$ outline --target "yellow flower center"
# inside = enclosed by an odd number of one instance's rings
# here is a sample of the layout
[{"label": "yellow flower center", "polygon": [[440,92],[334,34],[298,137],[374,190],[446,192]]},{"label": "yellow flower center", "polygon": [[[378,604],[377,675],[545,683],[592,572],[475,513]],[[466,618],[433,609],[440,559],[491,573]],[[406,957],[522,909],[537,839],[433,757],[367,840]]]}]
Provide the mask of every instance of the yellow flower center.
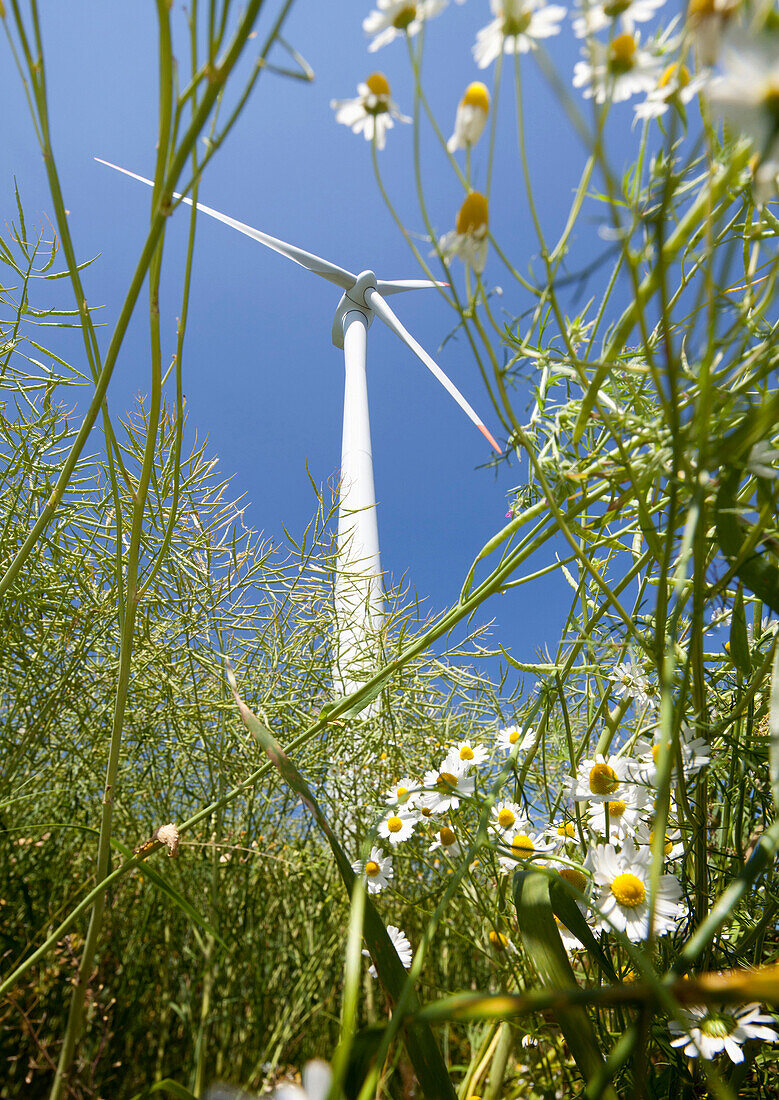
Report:
[{"label": "yellow flower center", "polygon": [[416,17],[416,4],[408,4],[401,8],[392,21],[392,26],[399,30],[405,30]]},{"label": "yellow flower center", "polygon": [[446,792],[454,790],[457,786],[457,777],[451,773],[442,771],[438,776],[436,783],[436,787],[440,790]]},{"label": "yellow flower center", "polygon": [[445,825],[440,831],[439,835],[440,841],[443,847],[448,847],[452,845],[456,842],[456,837],[454,831]]},{"label": "yellow flower center", "polygon": [[615,18],[624,13],[630,6],[631,0],[611,0],[602,6],[604,13],[610,18]]},{"label": "yellow flower center", "polygon": [[644,902],[646,897],[646,891],[644,885],[638,877],[630,873],[624,873],[615,877],[611,885],[612,893],[619,904],[625,908],[635,909]]},{"label": "yellow flower center", "polygon": [[518,834],[513,838],[511,847],[513,855],[520,858],[528,858],[535,850],[533,843],[527,835],[523,834]]},{"label": "yellow flower center", "polygon": [[775,125],[779,125],[779,80],[775,78],[769,80],[764,96],[763,95],[762,104],[765,109],[772,117]]},{"label": "yellow flower center", "polygon": [[557,829],[557,835],[564,837],[575,837],[575,826],[573,822],[560,824]]},{"label": "yellow flower center", "polygon": [[387,79],[383,73],[379,72],[374,72],[367,77],[366,84],[371,92],[376,95],[383,96],[390,96],[390,88]]},{"label": "yellow flower center", "polygon": [[730,19],[739,5],[740,0],[689,0],[688,9],[688,16],[692,22],[698,22],[707,18],[717,18],[724,23]]},{"label": "yellow flower center", "polygon": [[380,866],[376,861],[368,860],[365,865],[365,872],[368,877],[376,877],[380,872]]},{"label": "yellow flower center", "polygon": [[400,785],[396,790],[396,797],[399,803],[405,803],[409,797],[409,793],[408,789]]},{"label": "yellow flower center", "polygon": [[[471,192],[466,198],[459,211],[456,225],[457,233],[463,235],[486,229],[488,225],[488,209],[486,197],[478,192]],[[511,741],[512,745],[516,742],[516,737]]]},{"label": "yellow flower center", "polygon": [[369,91],[374,98],[372,102],[368,102],[368,97],[363,98],[363,107],[367,113],[376,116],[389,111],[389,102],[390,92],[388,82],[384,74],[377,72],[370,75],[366,81]]},{"label": "yellow flower center", "polygon": [[516,744],[519,739],[521,735],[521,730],[513,730],[509,736],[509,743],[512,745]]},{"label": "yellow flower center", "polygon": [[496,950],[501,951],[505,950],[509,942],[507,936],[492,929],[489,933],[489,942]]},{"label": "yellow flower center", "polygon": [[489,112],[490,102],[490,98],[488,90],[484,84],[478,81],[469,84],[463,97],[462,104],[479,108],[486,114]]},{"label": "yellow flower center", "polygon": [[675,81],[679,88],[683,88],[689,84],[691,77],[689,70],[685,65],[678,63],[673,63],[666,68],[661,77],[658,83],[659,88],[663,88]]},{"label": "yellow flower center", "polygon": [[527,11],[521,12],[516,15],[504,16],[503,27],[503,35],[506,37],[514,37],[523,34],[528,28],[531,22],[532,16],[532,11]]},{"label": "yellow flower center", "polygon": [[402,819],[395,815],[391,815],[388,820],[387,825],[389,832],[394,833],[401,831],[403,824]]},{"label": "yellow flower center", "polygon": [[474,753],[471,747],[467,745],[463,745],[460,749],[459,754],[461,760],[474,760]]},{"label": "yellow flower center", "polygon": [[432,810],[428,807],[422,807],[420,810],[421,816],[428,817],[432,816]]},{"label": "yellow flower center", "polygon": [[574,868],[566,868],[559,869],[560,876],[573,887],[583,893],[587,886],[587,878],[584,873]]},{"label": "yellow flower center", "polygon": [[630,33],[625,33],[615,38],[610,45],[608,61],[609,67],[612,73],[619,74],[628,72],[634,67],[637,48],[636,41]]},{"label": "yellow flower center", "polygon": [[[664,851],[667,856],[670,855],[673,849],[673,843],[666,833],[665,838]],[[654,842],[654,830],[651,830],[649,834],[649,845],[652,846]]]},{"label": "yellow flower center", "polygon": [[623,801],[615,800],[617,801],[610,801],[607,803],[609,818],[619,818],[623,815],[627,808],[627,804]]},{"label": "yellow flower center", "polygon": [[498,813],[498,824],[504,829],[509,828],[515,823],[515,815],[512,810],[504,806]]},{"label": "yellow flower center", "polygon": [[610,794],[617,789],[619,785],[619,781],[615,771],[608,764],[602,763],[596,763],[590,772],[589,779],[589,786],[592,793],[598,795]]}]

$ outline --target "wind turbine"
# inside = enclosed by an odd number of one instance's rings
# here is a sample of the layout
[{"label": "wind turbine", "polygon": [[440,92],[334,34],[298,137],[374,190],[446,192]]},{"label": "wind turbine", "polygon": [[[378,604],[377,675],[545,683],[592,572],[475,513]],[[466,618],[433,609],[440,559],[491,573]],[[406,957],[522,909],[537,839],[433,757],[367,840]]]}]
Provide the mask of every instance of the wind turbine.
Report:
[{"label": "wind turbine", "polygon": [[[344,351],[345,381],[335,603],[338,634],[333,674],[335,686],[345,694],[355,691],[376,662],[372,644],[384,620],[384,592],[381,573],[366,379],[367,333],[375,315],[405,343],[437,379],[499,454],[500,446],[459,390],[403,325],[385,300],[386,296],[411,290],[448,285],[428,280],[379,280],[371,269],[357,275],[318,256],[280,240],[176,192],[173,197],[222,222],[338,286],[343,292],[333,319],[332,343]],[[97,157],[98,162],[153,188],[151,180]]]}]

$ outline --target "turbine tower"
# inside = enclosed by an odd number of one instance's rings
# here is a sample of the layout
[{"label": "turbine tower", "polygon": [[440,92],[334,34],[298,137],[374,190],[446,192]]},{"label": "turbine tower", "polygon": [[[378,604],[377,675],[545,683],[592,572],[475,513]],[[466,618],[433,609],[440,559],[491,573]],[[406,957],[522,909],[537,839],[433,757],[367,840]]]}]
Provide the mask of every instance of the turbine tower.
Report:
[{"label": "turbine tower", "polygon": [[[384,619],[384,589],[381,572],[367,392],[367,331],[376,315],[406,344],[439,381],[499,454],[501,447],[454,384],[402,324],[384,298],[400,292],[446,285],[429,280],[379,281],[371,269],[357,275],[322,258],[269,235],[176,192],[173,197],[235,229],[341,288],[343,293],[335,313],[332,330],[333,344],[344,351],[345,379],[335,601],[337,632],[333,671],[335,694],[352,694],[376,668],[376,640]],[[97,157],[97,161],[153,188],[153,181]]]}]

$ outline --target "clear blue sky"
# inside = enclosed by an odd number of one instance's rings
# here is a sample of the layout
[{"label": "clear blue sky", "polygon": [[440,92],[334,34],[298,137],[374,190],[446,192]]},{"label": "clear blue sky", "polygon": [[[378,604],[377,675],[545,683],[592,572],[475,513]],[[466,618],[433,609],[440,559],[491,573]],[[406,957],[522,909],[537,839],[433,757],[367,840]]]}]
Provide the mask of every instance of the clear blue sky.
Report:
[{"label": "clear blue sky", "polygon": [[[314,509],[306,463],[317,482],[334,477],[339,461],[343,375],[340,353],[329,342],[338,290],[205,217],[200,223],[184,372],[190,434],[207,435],[224,474],[234,473],[233,492],[247,494],[246,522],[281,540],[283,526],[300,533]],[[368,143],[335,123],[329,100],[355,95],[358,82],[374,69],[385,71],[402,111],[412,110],[411,74],[402,39],[371,55],[360,24],[371,6],[362,0],[325,3],[297,0],[284,33],[317,73],[313,85],[265,75],[236,128],[209,169],[201,189],[201,201],[356,271],[372,266],[381,277],[414,277],[420,273],[375,188]],[[148,190],[92,162],[95,154],[149,176],[153,169],[156,128],[156,30],[152,4],[47,0],[40,5],[48,68],[54,146],[80,259],[101,254],[86,278],[91,305],[104,304],[106,321],[115,319],[148,220]],[[390,333],[377,322],[369,336],[369,384],[383,566],[397,579],[403,575],[434,610],[453,602],[474,554],[504,522],[507,489],[524,477],[516,465],[495,472],[478,468],[491,455],[484,441],[430,376]],[[528,139],[546,228],[559,233],[585,153],[541,81],[534,60],[525,60]],[[429,23],[424,83],[444,133],[450,134],[457,102],[469,81],[493,78],[493,68],[480,74],[470,55],[477,30],[491,19],[487,0],[470,0]],[[0,195],[4,218],[14,217],[13,176],[17,179],[29,219],[51,210],[43,169],[15,71],[7,60],[0,70],[3,162]],[[522,272],[537,250],[518,167],[513,99],[508,81],[499,111],[499,135],[491,213],[492,228]],[[522,659],[556,639],[569,594],[556,583],[497,598],[483,608],[483,620],[496,619],[495,638]],[[442,344],[455,317],[433,292],[394,298],[397,313],[498,432],[475,366],[461,340]],[[397,125],[380,155],[388,187],[411,230],[423,232],[412,179],[412,127]],[[428,131],[423,138],[426,194],[439,232],[451,229],[463,192]],[[119,413],[147,388],[148,365],[142,303],[109,392],[112,411]],[[501,303],[510,317],[528,308],[529,298],[510,284],[493,254],[484,277],[506,289]],[[172,352],[180,295],[172,280],[162,301],[163,331]],[[568,25],[559,39],[550,40],[551,53],[569,73],[579,52]],[[183,209],[169,229],[168,248],[181,251],[187,227]],[[486,163],[486,143],[475,152],[476,182]],[[64,305],[67,286],[56,284]]]}]

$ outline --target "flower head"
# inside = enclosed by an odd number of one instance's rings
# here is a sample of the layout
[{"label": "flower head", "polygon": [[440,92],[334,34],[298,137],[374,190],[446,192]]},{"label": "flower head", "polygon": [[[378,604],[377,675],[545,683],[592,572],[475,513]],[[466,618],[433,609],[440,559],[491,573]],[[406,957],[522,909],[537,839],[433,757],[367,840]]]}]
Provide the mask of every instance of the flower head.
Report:
[{"label": "flower head", "polygon": [[[395,926],[387,925],[387,932],[394,947],[404,968],[408,970],[411,965],[413,955],[413,951],[410,942],[404,932]],[[373,978],[377,978],[377,972],[375,967],[372,963],[369,969],[369,973]],[[362,956],[370,958],[370,953],[367,949],[363,949]]]},{"label": "flower head", "polygon": [[622,757],[605,757],[600,753],[594,759],[587,759],[580,762],[575,776],[571,778],[568,793],[576,801],[586,801],[603,803],[620,799],[626,800],[631,792],[632,784],[629,774],[627,763]]},{"label": "flower head", "polygon": [[469,264],[479,273],[483,272],[486,261],[488,242],[487,238],[489,222],[487,198],[479,192],[471,192],[464,201],[457,215],[456,229],[440,238],[438,246],[448,262],[456,255],[464,262]]},{"label": "flower head", "polygon": [[272,1094],[271,1100],[326,1100],[332,1080],[332,1071],[330,1065],[321,1059],[314,1059],[306,1064],[302,1073],[302,1086],[291,1083],[284,1083],[277,1087]]},{"label": "flower head", "polygon": [[486,747],[476,744],[470,740],[464,740],[451,748],[442,764],[442,769],[466,772],[471,768],[481,766],[489,757],[489,752]]},{"label": "flower head", "polygon": [[731,34],[723,50],[724,75],[711,83],[710,100],[715,112],[737,133],[750,138],[761,161],[779,160],[779,54],[772,36],[761,37]]},{"label": "flower head", "polygon": [[398,807],[390,810],[378,827],[378,834],[393,846],[408,840],[413,834],[415,826],[418,820],[418,816],[402,807]]},{"label": "flower head", "polygon": [[602,104],[608,100],[615,103],[622,102],[641,92],[647,92],[654,87],[659,76],[661,63],[659,57],[652,51],[640,48],[639,35],[626,32],[615,37],[609,44],[594,40],[589,43],[589,49],[584,52],[587,59],[577,62],[574,69],[573,85],[583,89],[584,98],[594,98],[596,103]]},{"label": "flower head", "polygon": [[690,1006],[680,1011],[679,1018],[669,1020],[669,1027],[673,1037],[671,1047],[682,1047],[688,1057],[701,1056],[706,1059],[711,1059],[724,1050],[733,1063],[740,1063],[745,1058],[740,1046],[747,1040],[758,1039],[768,1042],[779,1041],[779,1035],[770,1027],[764,1025],[776,1023],[772,1016],[761,1014],[759,1003],[752,1003],[739,1008],[717,1008],[713,1006]]},{"label": "flower head", "polygon": [[535,740],[535,731],[532,729],[525,730],[519,726],[513,725],[497,731],[496,738],[499,746],[510,752],[519,742],[519,752],[527,751],[533,744]]},{"label": "flower head", "polygon": [[457,109],[454,133],[447,143],[447,147],[450,152],[475,145],[481,135],[486,124],[490,106],[490,97],[486,86],[480,82],[472,82],[468,87]]},{"label": "flower head", "polygon": [[[618,853],[612,844],[598,846],[592,854],[593,880],[600,893],[594,902],[601,915],[597,925],[598,929],[622,931],[633,942],[637,943],[647,939],[650,909],[649,902],[651,852],[648,848],[638,849],[631,839],[626,839]],[[674,876],[664,874],[659,878],[654,917],[654,933],[659,934],[675,930],[680,914],[681,887]]]},{"label": "flower head", "polygon": [[370,52],[374,52],[403,34],[412,37],[418,33],[425,19],[437,15],[446,5],[446,0],[418,0],[414,3],[407,0],[377,0],[377,9],[369,14],[363,22],[363,29],[366,35],[373,36],[368,48]]},{"label": "flower head", "polygon": [[530,829],[530,823],[522,809],[516,802],[508,801],[502,801],[495,804],[492,808],[490,818],[490,826],[497,835],[505,840],[509,835],[518,832],[525,832]]},{"label": "flower head", "polygon": [[482,69],[488,67],[501,53],[514,54],[526,53],[535,47],[536,40],[557,35],[560,30],[560,23],[566,13],[566,9],[558,5],[545,5],[542,0],[490,0],[494,20],[478,32],[473,54],[478,67]]},{"label": "flower head", "polygon": [[354,133],[362,132],[368,141],[375,141],[377,149],[382,150],[385,145],[387,130],[394,126],[393,120],[410,123],[411,119],[401,114],[397,106],[391,98],[389,84],[383,73],[375,72],[370,75],[365,82],[358,85],[358,97],[353,99],[331,101],[330,106],[336,113],[336,121],[350,127]]},{"label": "flower head", "polygon": [[634,106],[636,118],[646,119],[659,117],[668,111],[670,107],[684,108],[700,93],[710,80],[710,73],[704,70],[693,78],[684,64],[677,62],[668,66],[663,72],[654,88],[649,90],[644,101]]},{"label": "flower head", "polygon": [[435,769],[425,774],[424,784],[427,789],[421,799],[421,805],[433,814],[442,814],[459,807],[461,799],[466,798],[473,794],[474,788],[474,778],[466,776],[464,768],[451,770],[443,767],[439,770]]},{"label": "flower head", "polygon": [[510,872],[516,870],[521,861],[547,856],[554,851],[555,846],[544,839],[543,834],[533,831],[528,828],[524,830],[518,826],[503,835],[498,861],[499,865],[504,872]]},{"label": "flower head", "polygon": [[368,893],[373,894],[379,893],[384,887],[388,885],[393,876],[393,868],[391,858],[387,856],[377,847],[373,847],[367,860],[358,860],[352,863],[352,870],[364,876]]},{"label": "flower head", "polygon": [[636,23],[649,21],[658,9],[663,6],[666,0],[604,0],[600,3],[586,3],[577,5],[582,14],[573,19],[573,29],[576,37],[581,38],[590,36],[606,28],[613,26],[618,17],[622,27],[625,31],[632,31]]}]

